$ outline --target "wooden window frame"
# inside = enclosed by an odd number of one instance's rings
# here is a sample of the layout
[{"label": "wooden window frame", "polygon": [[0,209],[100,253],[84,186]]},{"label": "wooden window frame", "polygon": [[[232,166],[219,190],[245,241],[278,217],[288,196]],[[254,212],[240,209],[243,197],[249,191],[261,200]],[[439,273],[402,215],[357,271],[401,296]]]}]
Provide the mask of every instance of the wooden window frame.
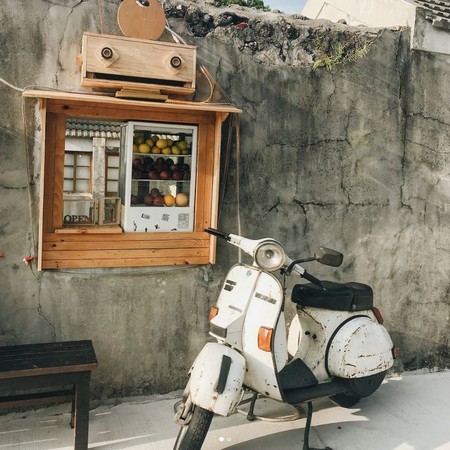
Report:
[{"label": "wooden window frame", "polygon": [[104,166],[105,174],[105,186],[104,190],[106,198],[107,197],[117,197],[118,195],[118,188],[116,192],[108,191],[108,182],[116,182],[118,186],[119,184],[119,176],[115,179],[109,178],[110,170],[112,168],[116,168],[114,167],[109,167],[109,158],[111,157],[115,157],[119,158],[119,154],[116,152],[109,151],[105,149],[105,168]]},{"label": "wooden window frame", "polygon": [[[222,123],[230,113],[241,113],[239,109],[229,105],[181,102],[167,102],[161,103],[119,99],[103,96],[64,93],[53,91],[25,91],[24,96],[40,99],[43,133],[41,152],[41,177],[38,255],[38,270],[51,269],[137,267],[206,264],[215,262],[215,238],[202,230],[210,226],[215,227],[217,223],[221,133]],[[195,203],[194,232],[123,232],[119,226],[106,226],[63,228],[63,179],[66,118],[76,118],[110,120],[129,120],[194,125],[198,126],[198,157]]]},{"label": "wooden window frame", "polygon": [[[74,189],[71,191],[67,191],[63,190],[64,194],[76,195],[77,194],[92,194],[92,189],[93,179],[92,181],[93,173],[93,157],[92,152],[81,151],[69,150],[65,150],[65,154],[73,154],[74,163],[72,167],[73,171],[72,181]],[[76,155],[77,157],[78,155],[89,156],[89,166],[81,166],[84,167],[89,167],[89,179],[83,179],[76,176],[78,167]],[[89,181],[89,191],[77,191],[77,180]],[[65,163],[63,167],[68,167]],[[65,176],[63,180],[68,180]]]}]

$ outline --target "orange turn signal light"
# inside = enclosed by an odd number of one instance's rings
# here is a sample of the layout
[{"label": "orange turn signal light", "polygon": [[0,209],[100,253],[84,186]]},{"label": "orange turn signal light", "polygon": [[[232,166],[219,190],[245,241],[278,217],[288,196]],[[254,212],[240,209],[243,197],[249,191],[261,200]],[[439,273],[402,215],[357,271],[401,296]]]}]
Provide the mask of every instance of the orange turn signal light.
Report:
[{"label": "orange turn signal light", "polygon": [[214,307],[211,307],[209,314],[209,321],[210,321],[218,314],[219,310],[216,306],[212,306]]},{"label": "orange turn signal light", "polygon": [[260,327],[258,333],[258,348],[264,351],[269,352],[271,351],[271,345],[273,330],[272,328]]}]

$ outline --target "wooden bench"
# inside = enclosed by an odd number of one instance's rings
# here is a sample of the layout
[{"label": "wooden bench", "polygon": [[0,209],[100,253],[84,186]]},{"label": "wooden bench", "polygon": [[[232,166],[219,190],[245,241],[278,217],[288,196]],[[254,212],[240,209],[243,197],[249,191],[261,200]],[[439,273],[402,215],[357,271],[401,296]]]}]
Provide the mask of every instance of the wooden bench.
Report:
[{"label": "wooden bench", "polygon": [[38,403],[47,403],[65,400],[72,400],[71,420],[70,424],[75,430],[74,450],[84,450],[88,449],[89,403],[90,379],[91,371],[97,367],[96,355],[91,341],[79,341],[61,342],[0,347],[0,395],[0,407],[9,407],[26,406]]}]

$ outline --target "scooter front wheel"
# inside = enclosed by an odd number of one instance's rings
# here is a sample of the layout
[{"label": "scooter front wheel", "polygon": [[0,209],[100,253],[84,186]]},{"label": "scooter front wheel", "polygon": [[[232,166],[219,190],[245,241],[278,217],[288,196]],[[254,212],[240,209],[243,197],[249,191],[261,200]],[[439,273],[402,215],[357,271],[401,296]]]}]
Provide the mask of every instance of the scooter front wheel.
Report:
[{"label": "scooter front wheel", "polygon": [[195,406],[192,414],[192,418],[187,425],[181,427],[176,440],[173,450],[200,450],[202,446],[211,423],[214,413],[198,406]]}]

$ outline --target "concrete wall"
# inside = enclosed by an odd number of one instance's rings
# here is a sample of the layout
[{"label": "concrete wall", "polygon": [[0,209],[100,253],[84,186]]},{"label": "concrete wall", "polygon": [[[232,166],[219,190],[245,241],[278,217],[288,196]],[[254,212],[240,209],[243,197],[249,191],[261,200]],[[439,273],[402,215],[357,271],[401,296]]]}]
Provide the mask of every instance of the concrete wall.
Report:
[{"label": "concrete wall", "polygon": [[[243,234],[253,238],[269,235],[282,241],[291,257],[303,256],[320,244],[339,249],[346,255],[342,269],[310,266],[311,273],[329,280],[366,282],[373,286],[377,305],[383,310],[387,325],[402,353],[396,370],[450,366],[449,347],[450,286],[448,276],[450,252],[450,207],[449,162],[450,113],[446,104],[450,91],[448,80],[449,62],[441,57],[409,51],[408,33],[355,28],[301,20],[294,17],[236,9],[230,15],[206,5],[208,14],[178,2],[167,12],[171,25],[198,49],[199,56],[236,106],[242,108],[239,177],[235,155],[232,161],[219,228],[237,233],[237,179],[240,183],[240,217]],[[207,336],[206,315],[216,296],[228,266],[236,261],[236,250],[218,244],[218,265],[177,269],[54,271],[36,272],[33,263],[27,267],[21,259],[35,252],[39,174],[40,119],[33,100],[22,101],[21,94],[1,83],[0,88],[0,248],[0,284],[2,288],[0,315],[0,344],[92,338],[100,365],[94,375],[93,387],[96,397],[168,392],[183,387],[188,368]],[[32,15],[25,0],[5,0],[0,6],[0,44],[1,77],[19,87],[34,85],[73,90],[79,90],[79,68],[75,64],[83,31],[100,32],[98,1],[34,1]],[[313,62],[346,40],[359,45],[370,42],[362,56],[344,65],[335,58],[332,70],[312,69]],[[102,2],[102,26],[104,34],[118,34],[115,16],[119,1]],[[251,17],[245,29],[234,26]]]}]

